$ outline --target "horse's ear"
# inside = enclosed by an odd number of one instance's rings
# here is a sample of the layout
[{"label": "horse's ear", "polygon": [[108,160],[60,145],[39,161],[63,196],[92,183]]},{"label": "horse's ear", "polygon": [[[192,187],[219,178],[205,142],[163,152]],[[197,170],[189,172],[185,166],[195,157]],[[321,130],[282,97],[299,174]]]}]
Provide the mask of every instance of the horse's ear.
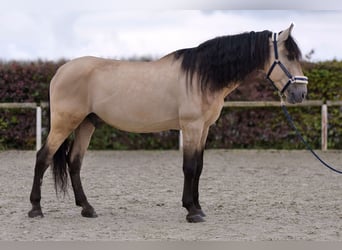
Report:
[{"label": "horse's ear", "polygon": [[292,30],[294,26],[294,25],[295,24],[291,23],[290,27],[285,30],[281,32],[280,32],[278,40],[279,42],[286,41],[291,34]]}]

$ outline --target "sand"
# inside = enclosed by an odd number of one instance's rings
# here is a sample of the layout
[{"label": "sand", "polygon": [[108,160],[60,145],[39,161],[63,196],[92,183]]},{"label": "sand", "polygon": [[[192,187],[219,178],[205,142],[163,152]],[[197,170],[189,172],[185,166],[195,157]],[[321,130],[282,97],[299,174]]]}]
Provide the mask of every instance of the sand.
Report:
[{"label": "sand", "polygon": [[[35,151],[5,151],[0,153],[0,240],[164,240],[232,240],[237,241],[274,240],[296,240],[337,241],[342,240],[342,177],[325,168],[308,153],[304,151],[206,150],[204,168],[200,184],[200,198],[203,209],[207,213],[206,222],[195,224],[186,223],[186,211],[181,205],[183,179],[181,154],[177,151],[87,151],[81,174],[84,188],[89,200],[98,214],[97,218],[83,218],[80,213],[82,209],[75,206],[72,188],[66,197],[56,197],[50,171],[46,172],[42,189],[42,203],[44,218],[28,218],[27,213],[31,207],[29,199],[33,176],[33,167],[35,159]],[[331,163],[342,168],[342,152],[338,151],[318,152]]]}]

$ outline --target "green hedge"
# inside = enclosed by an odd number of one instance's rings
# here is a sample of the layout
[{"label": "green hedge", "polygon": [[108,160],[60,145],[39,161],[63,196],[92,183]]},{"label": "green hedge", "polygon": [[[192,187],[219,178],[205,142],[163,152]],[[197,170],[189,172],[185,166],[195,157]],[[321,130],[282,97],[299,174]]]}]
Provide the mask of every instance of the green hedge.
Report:
[{"label": "green hedge", "polygon": [[[287,124],[280,108],[225,108],[216,124],[212,126],[208,137],[207,148],[224,148],[299,149],[303,147]],[[0,67],[0,102],[43,102],[47,101],[49,83],[57,68],[65,62],[35,61],[33,62],[1,62]],[[90,145],[90,149],[178,149],[178,131],[169,131],[151,134],[135,134],[119,131],[104,124],[96,130]],[[35,149],[35,111],[24,109],[0,109],[0,149]],[[326,61],[317,63],[303,63],[304,74],[309,77],[309,90],[308,99],[315,100],[342,100],[342,61]],[[320,148],[321,112],[319,107],[301,107],[288,109],[309,142],[316,148]],[[260,81],[242,85],[228,97],[226,101],[245,101],[278,100],[277,95],[268,82]],[[329,135],[328,148],[333,149],[342,149],[342,107],[329,107]],[[44,138],[47,134],[47,110],[43,110]]]}]

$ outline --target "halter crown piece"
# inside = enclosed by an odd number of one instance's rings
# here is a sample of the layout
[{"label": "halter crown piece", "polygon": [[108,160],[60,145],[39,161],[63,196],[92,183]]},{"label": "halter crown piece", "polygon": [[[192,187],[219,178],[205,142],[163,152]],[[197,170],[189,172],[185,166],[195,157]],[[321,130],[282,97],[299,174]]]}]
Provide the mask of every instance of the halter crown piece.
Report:
[{"label": "halter crown piece", "polygon": [[[288,70],[284,64],[279,60],[278,51],[277,40],[278,42],[278,36],[277,32],[272,34],[272,39],[274,50],[275,59],[273,63],[267,73],[266,77],[280,93],[280,96],[283,96],[284,93],[288,87],[292,84],[308,84],[308,78],[305,76],[292,76],[292,75]],[[288,78],[288,82],[286,83],[282,89],[278,89],[274,82],[270,77],[274,69],[277,65],[279,65],[282,71],[286,74]]]}]

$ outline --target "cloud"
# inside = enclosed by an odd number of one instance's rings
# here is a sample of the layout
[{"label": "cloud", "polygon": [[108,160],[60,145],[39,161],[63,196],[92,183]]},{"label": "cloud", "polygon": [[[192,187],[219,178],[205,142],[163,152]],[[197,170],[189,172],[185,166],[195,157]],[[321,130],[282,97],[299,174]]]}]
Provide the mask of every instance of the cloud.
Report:
[{"label": "cloud", "polygon": [[58,9],[53,10],[50,4],[50,11],[38,10],[36,5],[30,5],[30,10],[25,10],[25,7],[0,12],[0,48],[2,59],[34,59],[38,58],[47,59],[72,58],[87,55],[116,58],[147,55],[155,57],[162,56],[177,49],[196,46],[203,41],[220,35],[233,34],[254,30],[256,31],[265,30],[279,31],[288,27],[292,21],[296,24],[293,34],[302,49],[303,54],[308,53],[311,49],[315,49],[314,59],[321,60],[337,58],[342,60],[342,51],[339,43],[342,39],[342,11],[289,11],[285,10],[273,11],[245,11],[241,10],[231,11],[155,10],[95,10],[80,7],[80,10],[76,10],[76,6],[67,7],[61,3]]},{"label": "cloud", "polygon": [[277,10],[275,9],[294,10],[296,9],[301,10],[327,10],[342,9],[340,0],[327,0],[323,1],[317,0],[311,0],[309,4],[305,1],[291,0],[282,1],[266,0],[256,0],[252,1],[248,0],[185,0],[162,1],[158,0],[127,0],[123,1],[103,0],[93,1],[95,0],[61,0],[53,2],[44,0],[12,0],[10,1],[3,1],[1,5],[2,9],[7,11],[16,10],[47,12],[58,10],[63,12],[68,11],[90,11],[119,10],[161,10],[200,9],[215,10],[220,9],[241,10],[245,9],[252,10]]}]

